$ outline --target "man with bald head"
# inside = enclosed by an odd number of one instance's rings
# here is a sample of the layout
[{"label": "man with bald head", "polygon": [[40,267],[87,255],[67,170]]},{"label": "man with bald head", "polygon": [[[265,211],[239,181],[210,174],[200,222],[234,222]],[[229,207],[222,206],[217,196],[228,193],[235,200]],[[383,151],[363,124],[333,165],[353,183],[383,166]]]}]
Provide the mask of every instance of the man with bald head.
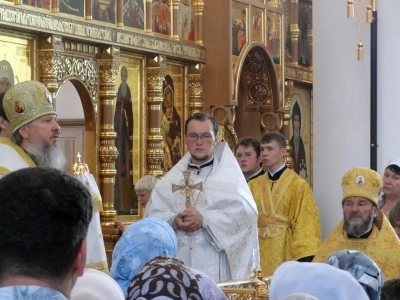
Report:
[{"label": "man with bald head", "polygon": [[61,169],[65,164],[65,157],[58,143],[60,127],[57,122],[57,114],[52,105],[52,99],[50,93],[42,83],[35,81],[25,81],[14,86],[8,90],[4,96],[3,107],[8,120],[13,129],[13,132],[10,139],[6,138],[0,138],[0,172],[0,177],[19,169],[27,167],[38,166],[51,167]]}]

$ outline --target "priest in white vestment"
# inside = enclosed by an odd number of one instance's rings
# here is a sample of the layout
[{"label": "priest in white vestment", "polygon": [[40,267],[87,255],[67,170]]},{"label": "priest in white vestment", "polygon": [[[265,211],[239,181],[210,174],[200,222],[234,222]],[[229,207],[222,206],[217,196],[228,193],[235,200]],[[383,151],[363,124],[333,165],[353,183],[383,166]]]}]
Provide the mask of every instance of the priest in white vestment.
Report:
[{"label": "priest in white vestment", "polygon": [[[257,233],[257,208],[241,170],[232,152],[226,143],[217,143],[217,135],[218,125],[213,117],[198,112],[186,122],[186,141],[189,151],[157,184],[153,190],[150,200],[145,211],[145,217],[158,217],[168,222],[176,232],[178,244],[178,252],[177,257],[191,267],[199,270],[211,276],[216,282],[250,277],[254,268],[259,266],[258,238]],[[202,218],[201,224],[193,230],[183,230],[178,228],[179,218],[182,212],[188,211],[186,204],[186,192],[190,193],[190,201],[193,208],[201,214]],[[190,178],[186,183],[182,171],[190,170]],[[205,149],[211,152],[203,156]],[[174,183],[176,192],[171,188]],[[202,164],[197,163],[204,160]]]},{"label": "priest in white vestment", "polygon": [[[4,95],[3,104],[5,113],[13,130],[11,137],[0,137],[0,178],[12,172],[23,168],[41,166],[62,169],[65,164],[65,157],[58,142],[60,127],[57,122],[57,114],[52,105],[52,99],[50,94],[46,87],[41,83],[37,81],[24,81],[14,86]],[[91,193],[94,201],[94,208],[93,217],[88,229],[87,246],[87,267],[101,270],[108,273],[108,269],[103,239],[100,224],[99,208],[102,207],[100,194],[94,178],[91,174],[83,174],[78,177],[85,185]]]},{"label": "priest in white vestment", "polygon": [[93,175],[89,173],[88,166],[80,161],[80,154],[78,154],[79,163],[74,163],[72,170],[73,175],[80,181],[82,182],[89,191],[92,197],[93,203],[93,214],[92,219],[89,225],[87,237],[87,249],[86,268],[95,269],[104,272],[108,274],[109,272],[101,226],[100,219],[100,211],[102,211],[102,199],[97,185]]}]

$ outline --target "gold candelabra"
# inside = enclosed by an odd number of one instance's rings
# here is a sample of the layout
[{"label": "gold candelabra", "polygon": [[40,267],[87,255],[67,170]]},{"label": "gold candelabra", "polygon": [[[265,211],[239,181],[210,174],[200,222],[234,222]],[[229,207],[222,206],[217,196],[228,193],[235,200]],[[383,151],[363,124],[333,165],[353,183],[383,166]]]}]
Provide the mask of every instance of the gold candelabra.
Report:
[{"label": "gold candelabra", "polygon": [[371,24],[373,21],[373,11],[376,11],[376,0],[347,0],[347,18],[355,18],[356,16],[357,25],[359,36],[358,48],[357,53],[357,59],[360,61],[364,59],[364,46],[362,40],[362,33],[364,14],[365,12],[365,19],[367,23]]}]

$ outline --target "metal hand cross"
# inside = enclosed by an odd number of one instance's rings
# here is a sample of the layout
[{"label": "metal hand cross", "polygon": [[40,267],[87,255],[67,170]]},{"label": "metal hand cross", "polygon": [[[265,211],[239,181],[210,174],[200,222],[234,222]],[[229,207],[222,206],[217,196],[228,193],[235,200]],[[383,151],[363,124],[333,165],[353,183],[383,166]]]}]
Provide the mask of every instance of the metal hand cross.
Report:
[{"label": "metal hand cross", "polygon": [[185,195],[186,199],[186,208],[193,208],[193,202],[191,196],[194,194],[195,190],[203,191],[203,182],[200,182],[194,185],[194,181],[190,178],[190,170],[185,170],[187,171],[182,171],[184,178],[181,180],[179,185],[172,183],[172,193],[177,192],[175,191],[180,191],[181,194]]}]

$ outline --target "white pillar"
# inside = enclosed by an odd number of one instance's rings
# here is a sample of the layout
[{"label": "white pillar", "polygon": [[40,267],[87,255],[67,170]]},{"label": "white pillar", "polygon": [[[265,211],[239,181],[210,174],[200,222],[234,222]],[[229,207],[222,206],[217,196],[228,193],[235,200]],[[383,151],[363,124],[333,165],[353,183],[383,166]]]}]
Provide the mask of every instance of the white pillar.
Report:
[{"label": "white pillar", "polygon": [[[322,225],[323,239],[327,236],[342,218],[341,198],[342,194],[341,185],[341,178],[347,170],[357,166],[369,167],[370,145],[370,25],[365,23],[365,17],[363,21],[364,61],[357,61],[357,46],[359,39],[356,20],[347,18],[347,1],[318,0],[313,2],[313,40],[314,46],[313,53],[314,57],[313,130],[313,182],[314,194],[319,208]],[[400,86],[400,82],[396,85]]]},{"label": "white pillar", "polygon": [[385,167],[390,159],[395,157],[400,158],[400,55],[399,51],[400,47],[400,40],[398,32],[400,25],[400,21],[399,17],[400,11],[400,1],[394,0],[378,0],[377,4],[378,14],[378,134],[378,172],[382,174]]}]

